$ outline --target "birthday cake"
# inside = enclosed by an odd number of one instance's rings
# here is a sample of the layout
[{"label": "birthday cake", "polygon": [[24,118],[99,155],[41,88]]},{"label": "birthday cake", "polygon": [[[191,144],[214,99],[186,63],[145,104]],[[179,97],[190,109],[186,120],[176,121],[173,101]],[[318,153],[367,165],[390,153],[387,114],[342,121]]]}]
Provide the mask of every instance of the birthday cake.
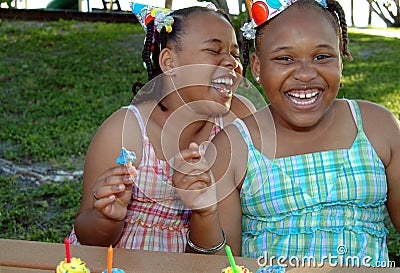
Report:
[{"label": "birthday cake", "polygon": [[59,263],[56,269],[56,273],[66,273],[85,272],[90,273],[90,269],[88,267],[87,269],[86,263],[79,258],[71,258],[71,260],[68,264],[67,259],[65,259]]},{"label": "birthday cake", "polygon": [[[112,268],[112,273],[125,273],[125,271],[121,269],[117,268]],[[107,269],[102,272],[104,273],[108,273],[108,270]]]},{"label": "birthday cake", "polygon": [[116,163],[119,164],[127,166],[132,166],[132,165],[136,159],[136,155],[133,151],[129,151],[122,147],[121,150],[119,157],[116,159]]},{"label": "birthday cake", "polygon": [[256,273],[284,273],[285,271],[285,267],[281,265],[273,265],[264,267],[258,269]]},{"label": "birthday cake", "polygon": [[[250,273],[252,272],[248,269],[246,267],[237,265],[236,267],[238,272],[241,273]],[[223,269],[222,269],[221,273],[234,273],[234,272],[231,266],[228,267]]]}]

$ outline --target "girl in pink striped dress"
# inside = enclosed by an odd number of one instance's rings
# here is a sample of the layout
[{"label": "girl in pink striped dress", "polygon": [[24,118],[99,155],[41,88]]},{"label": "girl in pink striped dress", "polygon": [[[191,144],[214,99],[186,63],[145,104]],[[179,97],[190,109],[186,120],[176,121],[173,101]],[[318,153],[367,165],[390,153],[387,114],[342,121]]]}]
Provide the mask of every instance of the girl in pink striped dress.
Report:
[{"label": "girl in pink striped dress", "polygon": [[[192,7],[172,12],[162,9],[132,3],[132,9],[147,32],[142,55],[148,74],[149,82],[138,92],[133,87],[134,97],[130,106],[119,109],[104,122],[95,135],[88,149],[85,162],[81,206],[70,238],[73,243],[104,246],[112,245],[123,248],[161,251],[184,252],[186,245],[186,234],[192,211],[187,209],[179,198],[172,184],[173,165],[170,160],[180,150],[195,147],[197,159],[201,157],[197,144],[207,144],[224,125],[229,123],[237,117],[243,117],[255,110],[252,103],[234,93],[241,79],[242,67],[239,57],[239,49],[234,30],[227,16],[216,8],[202,7]],[[121,150],[121,146],[137,154],[133,166],[119,166],[115,161]]]}]

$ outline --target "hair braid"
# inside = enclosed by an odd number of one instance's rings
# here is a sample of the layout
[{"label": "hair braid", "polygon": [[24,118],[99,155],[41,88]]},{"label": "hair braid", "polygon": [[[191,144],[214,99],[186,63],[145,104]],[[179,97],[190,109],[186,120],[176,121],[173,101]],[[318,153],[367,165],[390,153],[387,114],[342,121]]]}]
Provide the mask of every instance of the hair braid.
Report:
[{"label": "hair braid", "polygon": [[[144,84],[138,81],[134,83],[132,87],[133,98],[134,97],[138,94],[138,92],[144,85]],[[132,98],[131,103],[133,100]]]},{"label": "hair braid", "polygon": [[251,41],[247,39],[243,39],[242,57],[243,59],[243,70],[242,74],[243,78],[246,78],[247,67],[248,67],[250,59],[250,45]]},{"label": "hair braid", "polygon": [[327,9],[337,21],[339,25],[341,34],[341,48],[343,56],[347,58],[348,60],[352,60],[353,59],[349,50],[348,46],[349,40],[348,42],[348,37],[347,24],[345,18],[345,14],[343,9],[341,5],[335,0],[328,0],[327,3]]},{"label": "hair braid", "polygon": [[159,40],[161,49],[165,48],[167,43],[167,35],[166,28],[164,27],[162,27],[159,37],[160,41]]},{"label": "hair braid", "polygon": [[153,69],[152,56],[153,38],[155,30],[154,29],[154,21],[150,21],[147,26],[147,31],[145,39],[144,47],[142,53],[142,58],[146,66],[147,71],[149,80],[153,78]]}]

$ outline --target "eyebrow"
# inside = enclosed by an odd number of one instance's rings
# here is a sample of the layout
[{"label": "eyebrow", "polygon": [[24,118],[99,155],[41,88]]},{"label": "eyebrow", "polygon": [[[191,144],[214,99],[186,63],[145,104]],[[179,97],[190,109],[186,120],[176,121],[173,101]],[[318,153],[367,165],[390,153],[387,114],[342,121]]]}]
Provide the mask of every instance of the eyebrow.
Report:
[{"label": "eyebrow", "polygon": [[[275,53],[281,51],[289,50],[293,48],[293,47],[288,46],[284,46],[282,47],[278,47],[271,51],[271,53]],[[334,46],[333,48],[330,44],[319,44],[321,45],[317,45],[316,48],[323,48],[331,50],[334,50]]]},{"label": "eyebrow", "polygon": [[[211,39],[204,41],[203,44],[211,43],[211,44],[215,43],[217,44],[221,44],[222,42],[222,41],[216,38],[211,38]],[[239,45],[238,44],[234,44],[234,48],[237,49],[239,49]]]}]

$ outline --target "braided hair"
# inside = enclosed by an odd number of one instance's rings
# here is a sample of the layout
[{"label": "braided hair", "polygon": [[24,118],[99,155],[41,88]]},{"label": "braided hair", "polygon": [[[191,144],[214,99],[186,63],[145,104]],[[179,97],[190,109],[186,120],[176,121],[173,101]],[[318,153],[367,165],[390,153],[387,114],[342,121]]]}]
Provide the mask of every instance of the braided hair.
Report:
[{"label": "braided hair", "polygon": [[[327,8],[325,8],[319,4],[314,0],[299,0],[292,5],[298,5],[302,7],[314,8],[321,12],[321,14],[327,15],[332,21],[336,29],[338,36],[340,44],[340,49],[343,56],[350,61],[353,59],[350,53],[348,46],[349,42],[348,38],[347,25],[345,18],[345,14],[341,5],[335,0],[326,0]],[[246,39],[243,43],[243,77],[245,77],[248,64],[249,64],[250,57],[249,50],[250,52],[251,41]],[[261,41],[260,40],[263,33],[263,27],[269,23],[272,19],[257,27],[256,32],[255,45],[256,51]]]},{"label": "braided hair", "polygon": [[[230,18],[222,9],[212,9],[207,7],[197,6],[193,6],[191,7],[185,8],[174,11],[169,15],[173,17],[174,21],[171,32],[167,33],[165,26],[163,26],[160,32],[157,31],[154,24],[154,19],[147,24],[147,30],[142,54],[142,58],[146,68],[148,76],[148,81],[150,81],[163,73],[159,63],[159,57],[160,53],[167,45],[167,43],[171,43],[177,51],[181,51],[183,49],[182,38],[186,33],[185,27],[187,21],[189,21],[191,16],[195,14],[216,14],[224,18],[233,26]],[[144,101],[156,98],[160,100],[162,96],[161,92],[162,88],[159,81],[154,81],[153,85],[148,88],[140,89],[145,85],[140,82],[135,82],[132,87],[133,96],[134,96],[131,102],[135,102]],[[159,102],[162,111],[168,110]]]}]

